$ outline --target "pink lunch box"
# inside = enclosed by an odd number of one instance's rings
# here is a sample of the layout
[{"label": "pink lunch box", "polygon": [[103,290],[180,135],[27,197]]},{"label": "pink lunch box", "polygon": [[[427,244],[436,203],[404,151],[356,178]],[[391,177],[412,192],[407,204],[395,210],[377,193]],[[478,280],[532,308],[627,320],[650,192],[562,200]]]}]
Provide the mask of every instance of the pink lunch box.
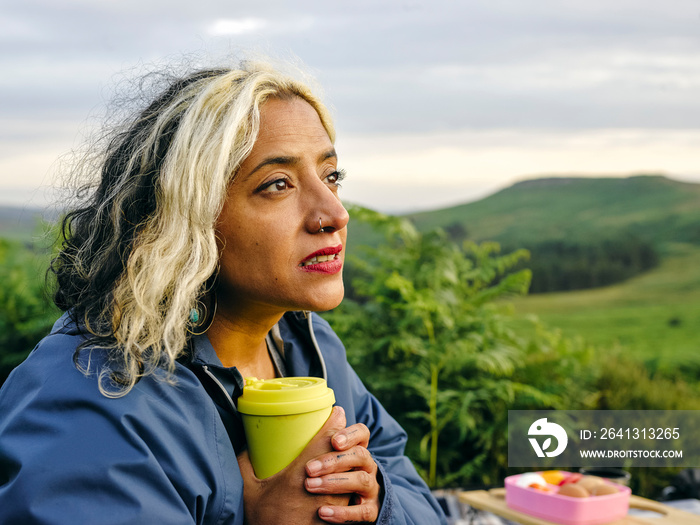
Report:
[{"label": "pink lunch box", "polygon": [[[617,494],[581,498],[559,495],[554,492],[547,492],[528,487],[519,487],[515,484],[520,475],[505,477],[506,501],[507,506],[520,512],[546,520],[564,525],[598,525],[621,519],[627,515],[629,507],[630,487],[614,484],[620,490]],[[549,488],[556,490],[556,486],[548,484]]]}]

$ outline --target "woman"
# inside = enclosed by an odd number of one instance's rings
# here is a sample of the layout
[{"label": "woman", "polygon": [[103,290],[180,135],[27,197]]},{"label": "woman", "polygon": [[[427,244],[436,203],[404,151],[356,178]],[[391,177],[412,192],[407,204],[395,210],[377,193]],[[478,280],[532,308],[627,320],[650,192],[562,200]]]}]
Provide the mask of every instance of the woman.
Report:
[{"label": "woman", "polygon": [[[174,82],[112,138],[103,159],[99,183],[87,203],[68,214],[63,224],[64,246],[51,265],[57,281],[56,304],[66,312],[0,391],[0,523],[252,523],[438,523],[445,517],[403,453],[406,434],[367,391],[347,363],[342,345],[328,325],[313,312],[337,307],[343,296],[342,272],[348,216],[337,195],[342,172],[338,170],[332,122],[322,103],[302,84],[265,65],[246,63],[239,69],[202,70]],[[246,377],[270,378],[284,376],[324,376],[335,393],[337,405],[326,424],[296,460],[276,475],[261,481],[254,476],[235,404]]]}]

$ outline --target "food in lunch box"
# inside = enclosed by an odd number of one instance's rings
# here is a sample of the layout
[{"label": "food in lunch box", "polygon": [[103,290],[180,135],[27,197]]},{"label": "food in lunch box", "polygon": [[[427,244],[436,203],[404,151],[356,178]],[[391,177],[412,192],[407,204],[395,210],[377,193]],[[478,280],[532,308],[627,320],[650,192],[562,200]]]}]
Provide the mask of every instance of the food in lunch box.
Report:
[{"label": "food in lunch box", "polygon": [[603,483],[598,485],[593,488],[591,492],[592,496],[600,496],[619,493],[619,491],[615,486],[607,483]]},{"label": "food in lunch box", "polygon": [[590,492],[586,488],[575,483],[569,483],[561,486],[556,494],[579,498],[586,498],[590,496]]},{"label": "food in lunch box", "polygon": [[[510,476],[505,479],[506,497],[506,505],[510,508],[523,513],[555,523],[567,525],[601,525],[621,519],[627,514],[631,491],[628,487],[615,484],[603,478],[564,471],[544,471]],[[543,477],[548,483],[549,491],[539,490],[530,485],[538,479],[532,475]]]},{"label": "food in lunch box", "polygon": [[558,485],[566,478],[565,474],[561,471],[557,470],[552,470],[546,471],[541,472],[541,475],[549,485]]},{"label": "food in lunch box", "polygon": [[600,496],[619,493],[619,491],[616,485],[610,484],[600,477],[594,476],[582,476],[572,483],[566,483],[561,485],[557,493],[560,495],[575,497],[579,497]]},{"label": "food in lunch box", "polygon": [[550,490],[545,479],[538,473],[527,473],[520,476],[516,484],[521,487],[527,487],[539,490],[546,491]]},{"label": "food in lunch box", "polygon": [[590,475],[583,475],[579,473],[572,473],[561,471],[545,471],[543,472],[531,472],[520,475],[515,484],[520,487],[524,487],[547,492],[555,492],[560,495],[581,498],[587,498],[591,496],[599,496],[613,494],[620,492],[616,485],[608,483],[602,478]]},{"label": "food in lunch box", "polygon": [[601,478],[596,476],[588,475],[584,476],[576,482],[576,484],[583,487],[587,490],[592,493],[594,488],[600,485],[605,485],[605,481]]},{"label": "food in lunch box", "polygon": [[575,483],[579,481],[579,480],[583,478],[583,475],[579,473],[570,473],[570,474],[562,479],[558,484],[559,486],[563,486],[564,484]]}]

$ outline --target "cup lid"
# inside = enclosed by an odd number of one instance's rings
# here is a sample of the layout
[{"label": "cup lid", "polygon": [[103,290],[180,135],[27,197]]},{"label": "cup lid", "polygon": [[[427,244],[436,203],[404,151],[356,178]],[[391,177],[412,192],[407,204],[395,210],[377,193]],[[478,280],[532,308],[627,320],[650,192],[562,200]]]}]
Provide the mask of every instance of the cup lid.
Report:
[{"label": "cup lid", "polygon": [[261,380],[251,377],[245,379],[245,384],[242,395],[238,398],[238,411],[243,414],[252,415],[265,415],[274,416],[304,413],[322,409],[331,406],[335,403],[335,397],[332,389],[328,388],[325,379],[314,377],[290,377]]}]

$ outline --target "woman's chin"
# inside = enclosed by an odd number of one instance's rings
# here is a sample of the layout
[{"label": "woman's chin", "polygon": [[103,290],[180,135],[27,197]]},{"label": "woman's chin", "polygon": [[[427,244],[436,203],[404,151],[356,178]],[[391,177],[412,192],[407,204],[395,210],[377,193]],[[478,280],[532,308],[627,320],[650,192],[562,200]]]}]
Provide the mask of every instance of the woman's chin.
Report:
[{"label": "woman's chin", "polygon": [[339,289],[333,290],[316,297],[314,301],[304,310],[319,312],[328,311],[333,309],[340,305],[344,296],[344,288],[341,283]]}]

